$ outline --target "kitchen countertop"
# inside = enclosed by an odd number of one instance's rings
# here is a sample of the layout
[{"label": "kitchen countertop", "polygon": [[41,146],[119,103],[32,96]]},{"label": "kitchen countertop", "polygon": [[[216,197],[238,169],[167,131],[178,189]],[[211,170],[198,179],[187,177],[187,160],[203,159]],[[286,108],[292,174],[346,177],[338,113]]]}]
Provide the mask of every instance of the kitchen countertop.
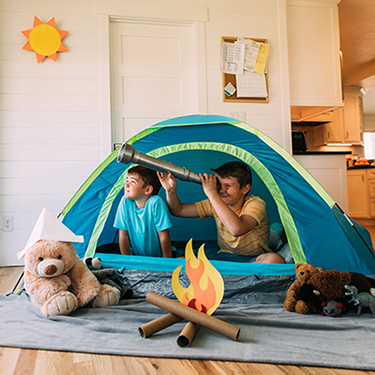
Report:
[{"label": "kitchen countertop", "polygon": [[351,154],[351,151],[299,151],[293,153],[293,156],[300,155],[338,155],[342,154],[343,155],[347,155]]},{"label": "kitchen countertop", "polygon": [[349,170],[362,169],[370,169],[375,168],[375,165],[373,164],[371,165],[362,165],[351,167],[346,168]]}]

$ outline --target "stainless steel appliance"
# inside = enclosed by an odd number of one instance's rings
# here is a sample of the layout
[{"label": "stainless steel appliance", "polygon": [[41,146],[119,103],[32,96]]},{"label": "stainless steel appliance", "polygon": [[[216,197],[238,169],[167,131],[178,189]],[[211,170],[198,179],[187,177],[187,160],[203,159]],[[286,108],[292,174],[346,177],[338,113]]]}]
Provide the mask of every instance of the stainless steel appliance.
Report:
[{"label": "stainless steel appliance", "polygon": [[305,136],[303,131],[293,131],[292,134],[292,143],[293,153],[297,153],[306,152],[307,148],[306,143]]}]

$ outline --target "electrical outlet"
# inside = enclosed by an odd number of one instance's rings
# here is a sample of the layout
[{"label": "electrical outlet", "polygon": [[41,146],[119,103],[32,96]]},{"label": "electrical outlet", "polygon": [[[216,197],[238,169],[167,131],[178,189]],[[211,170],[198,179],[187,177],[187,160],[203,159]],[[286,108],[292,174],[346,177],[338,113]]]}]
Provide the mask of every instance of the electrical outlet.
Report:
[{"label": "electrical outlet", "polygon": [[3,231],[13,231],[13,217],[11,216],[3,216],[3,218],[2,227]]},{"label": "electrical outlet", "polygon": [[246,112],[234,112],[230,111],[229,113],[228,111],[228,115],[231,117],[241,121],[246,122]]}]

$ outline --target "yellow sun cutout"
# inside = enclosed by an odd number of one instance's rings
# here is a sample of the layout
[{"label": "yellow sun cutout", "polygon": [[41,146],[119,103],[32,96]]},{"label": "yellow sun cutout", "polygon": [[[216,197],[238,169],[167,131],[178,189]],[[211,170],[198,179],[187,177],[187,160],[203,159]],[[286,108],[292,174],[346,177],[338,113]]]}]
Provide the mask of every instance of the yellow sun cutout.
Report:
[{"label": "yellow sun cutout", "polygon": [[69,50],[63,45],[62,40],[68,32],[67,31],[57,30],[55,24],[55,18],[53,18],[44,25],[35,15],[33,29],[22,31],[22,32],[29,40],[22,48],[27,50],[34,51],[36,55],[38,63],[39,63],[47,56],[56,62],[57,56],[57,52],[64,52]]}]

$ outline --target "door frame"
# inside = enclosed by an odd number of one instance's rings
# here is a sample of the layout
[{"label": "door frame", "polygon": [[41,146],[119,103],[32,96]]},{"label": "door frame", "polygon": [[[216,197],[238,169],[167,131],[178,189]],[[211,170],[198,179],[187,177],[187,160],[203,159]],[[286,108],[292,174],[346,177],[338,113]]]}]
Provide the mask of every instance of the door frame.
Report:
[{"label": "door frame", "polygon": [[118,2],[115,0],[97,0],[95,4],[98,18],[99,46],[100,115],[101,139],[101,159],[104,160],[112,151],[112,124],[111,91],[110,46],[110,25],[111,21],[138,22],[142,23],[149,22],[168,25],[172,24],[191,25],[194,58],[197,81],[198,109],[200,114],[207,114],[206,56],[205,55],[205,23],[208,19],[207,6],[174,5],[168,4],[158,4],[148,3],[147,8],[142,2],[126,1]]}]

